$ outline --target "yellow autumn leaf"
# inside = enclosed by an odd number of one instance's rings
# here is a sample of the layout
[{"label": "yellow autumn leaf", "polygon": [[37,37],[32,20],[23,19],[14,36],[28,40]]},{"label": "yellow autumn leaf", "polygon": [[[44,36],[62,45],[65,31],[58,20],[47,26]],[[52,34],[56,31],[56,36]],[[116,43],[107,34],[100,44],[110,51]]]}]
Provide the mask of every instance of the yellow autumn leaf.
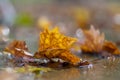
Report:
[{"label": "yellow autumn leaf", "polygon": [[47,49],[47,50],[35,53],[34,57],[37,58],[46,58],[50,59],[55,58],[59,58],[65,61],[70,62],[70,63],[75,65],[76,64],[80,62],[81,60],[81,59],[73,54],[68,50],[62,49]]},{"label": "yellow autumn leaf", "polygon": [[37,24],[40,29],[45,29],[43,28],[50,27],[51,26],[51,22],[50,21],[47,17],[43,16],[38,19],[38,23]]},{"label": "yellow autumn leaf", "polygon": [[75,8],[73,12],[73,16],[75,20],[78,25],[79,26],[84,29],[88,26],[90,19],[90,11],[88,9],[84,8]]},{"label": "yellow autumn leaf", "polygon": [[59,32],[58,28],[57,27],[55,28],[54,29],[50,31],[50,29],[49,31],[47,27],[41,34],[40,32],[40,40],[39,40],[40,42],[39,47],[40,45],[39,50],[39,51],[43,51],[47,49],[69,49],[73,46],[72,45],[76,40],[77,39],[65,36]]},{"label": "yellow autumn leaf", "polygon": [[77,39],[65,36],[59,32],[59,30],[57,27],[52,30],[50,30],[47,28],[42,32],[40,33],[39,48],[38,52],[34,55],[36,58],[45,57],[50,58],[48,59],[55,58],[59,58],[69,62],[72,64],[76,64],[80,62],[81,60],[80,58],[74,55],[70,52],[70,48],[71,48],[73,44],[76,40]]}]

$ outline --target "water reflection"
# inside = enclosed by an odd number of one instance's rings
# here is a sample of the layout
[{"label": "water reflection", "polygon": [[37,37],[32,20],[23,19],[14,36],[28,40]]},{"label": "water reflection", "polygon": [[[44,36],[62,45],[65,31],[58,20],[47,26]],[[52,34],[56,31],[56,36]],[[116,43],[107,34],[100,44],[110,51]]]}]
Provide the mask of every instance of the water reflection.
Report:
[{"label": "water reflection", "polygon": [[[46,73],[41,76],[42,79],[45,80],[76,80],[80,79],[81,74],[79,69],[75,68],[69,68],[71,69],[58,70],[58,71]],[[40,78],[39,77],[39,79],[40,79]]]},{"label": "water reflection", "polygon": [[[112,58],[108,59],[103,59],[98,62],[100,63],[94,64],[93,68],[89,68],[85,67],[81,68],[70,68],[66,69],[54,70],[54,69],[48,72],[46,72],[40,71],[40,72],[36,74],[36,73],[27,72],[23,73],[18,73],[12,68],[5,68],[5,69],[0,71],[0,79],[5,80],[8,78],[10,78],[7,80],[28,80],[26,79],[31,80],[119,80],[120,68],[119,69],[120,65],[120,59],[118,58]],[[8,77],[5,77],[6,76]]]},{"label": "water reflection", "polygon": [[119,80],[120,68],[119,70],[120,62],[119,64],[120,60],[119,59],[119,62],[117,58],[113,63],[111,60],[105,60],[107,59],[99,61],[101,63],[95,64],[94,63],[94,67],[90,69],[86,68],[88,67],[80,68],[73,68],[61,70],[57,70],[52,72],[43,73],[40,77],[36,78],[36,80],[42,80],[40,79],[47,80],[112,80],[116,79],[114,80]]}]

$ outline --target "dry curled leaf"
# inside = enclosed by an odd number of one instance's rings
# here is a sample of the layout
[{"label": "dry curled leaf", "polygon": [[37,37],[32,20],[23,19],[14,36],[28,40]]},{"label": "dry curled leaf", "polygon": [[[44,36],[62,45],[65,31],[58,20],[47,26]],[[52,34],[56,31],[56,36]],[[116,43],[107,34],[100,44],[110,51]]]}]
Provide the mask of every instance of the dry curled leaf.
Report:
[{"label": "dry curled leaf", "polygon": [[100,34],[99,30],[95,30],[95,29],[92,25],[90,29],[91,30],[87,30],[83,31],[84,37],[85,35],[85,40],[83,44],[80,45],[82,46],[80,46],[82,50],[82,51],[87,52],[98,52],[102,50],[102,47],[104,43],[104,34],[102,34],[104,33]]},{"label": "dry curled leaf", "polygon": [[5,50],[3,51],[8,52],[17,57],[22,57],[26,56],[27,57],[31,57],[32,56],[29,52],[28,54],[28,49],[26,44],[25,41],[21,41],[15,40],[9,44],[5,49]]},{"label": "dry curled leaf", "polygon": [[38,53],[35,54],[35,57],[46,57],[50,59],[53,58],[58,58],[62,59],[66,61],[68,61],[73,64],[75,64],[81,61],[80,58],[72,54],[69,49],[73,46],[72,45],[76,40],[77,39],[65,36],[59,32],[58,28],[57,27],[55,28],[54,29],[50,31],[50,30],[46,28],[40,35],[40,40],[39,49]]},{"label": "dry curled leaf", "polygon": [[115,55],[119,55],[120,54],[120,50],[119,49],[116,45],[117,44],[113,44],[115,43],[109,41],[105,41],[103,46],[103,50],[113,54]]},{"label": "dry curled leaf", "polygon": [[80,47],[83,52],[87,52],[94,53],[94,52],[98,53],[103,51],[108,52],[115,55],[119,55],[120,53],[120,52],[119,48],[116,46],[117,45],[112,42],[105,40],[104,34],[102,33],[101,35],[99,30],[95,30],[95,29],[92,25],[90,29],[91,30],[87,30],[83,31],[83,32],[85,39],[83,43],[81,43]]}]

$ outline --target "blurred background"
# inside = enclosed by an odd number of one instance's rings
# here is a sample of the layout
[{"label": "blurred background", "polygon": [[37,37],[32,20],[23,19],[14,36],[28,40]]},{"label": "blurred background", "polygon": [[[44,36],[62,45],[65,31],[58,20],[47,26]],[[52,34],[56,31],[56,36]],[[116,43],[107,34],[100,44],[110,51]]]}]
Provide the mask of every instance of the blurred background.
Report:
[{"label": "blurred background", "polygon": [[42,27],[48,26],[51,28],[55,27],[53,26],[58,26],[63,34],[71,36],[74,36],[76,32],[76,30],[80,28],[85,29],[89,29],[90,25],[94,25],[96,27],[94,28],[100,29],[100,31],[105,33],[106,39],[116,42],[119,46],[120,42],[120,34],[119,36],[120,30],[120,0],[0,0],[0,44],[3,45],[6,43],[4,42],[14,39],[24,40],[28,42],[27,43],[31,51],[36,51],[38,42],[39,32],[44,28]]},{"label": "blurred background", "polygon": [[[18,40],[23,40],[27,42],[28,47],[30,51],[34,53],[38,48],[39,32],[43,30],[44,27],[47,27],[52,28],[56,26],[60,28],[61,33],[62,33],[69,36],[75,37],[76,33],[76,31],[80,29],[78,28],[85,29],[89,29],[91,25],[100,30],[100,32],[104,32],[107,40],[114,41],[119,47],[120,43],[120,0],[0,0],[0,50],[3,50],[6,45],[11,41],[15,39]],[[25,74],[21,73],[16,73],[13,68],[9,68],[9,67],[5,69],[7,72],[2,71],[6,66],[7,62],[6,60],[7,59],[2,56],[0,56],[0,77],[1,80],[61,80],[62,77],[62,80],[95,80],[119,80],[120,68],[120,59],[117,63],[114,57],[113,60],[107,60],[109,61],[103,60],[99,61],[98,64],[94,63],[93,69],[90,69],[86,67],[84,68],[76,68],[64,69],[56,71],[46,72],[40,72],[40,73],[39,77],[37,74],[37,79],[35,79],[35,74],[29,73],[29,72]],[[94,57],[92,57],[91,60],[93,59],[94,61]],[[13,72],[15,73],[8,73],[10,72],[14,71]],[[2,67],[1,66],[4,66],[5,63],[5,67]],[[2,55],[1,51],[0,55]]]}]

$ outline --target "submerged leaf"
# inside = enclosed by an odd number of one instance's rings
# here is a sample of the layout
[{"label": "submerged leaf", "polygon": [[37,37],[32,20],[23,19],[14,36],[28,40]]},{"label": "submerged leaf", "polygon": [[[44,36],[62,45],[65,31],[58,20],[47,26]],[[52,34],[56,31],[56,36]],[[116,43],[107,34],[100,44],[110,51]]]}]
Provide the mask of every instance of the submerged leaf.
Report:
[{"label": "submerged leaf", "polygon": [[39,71],[47,72],[52,70],[49,68],[44,68],[42,67],[38,68],[40,67],[28,66],[23,66],[25,67],[17,68],[16,67],[16,71],[19,72],[41,72]]}]

